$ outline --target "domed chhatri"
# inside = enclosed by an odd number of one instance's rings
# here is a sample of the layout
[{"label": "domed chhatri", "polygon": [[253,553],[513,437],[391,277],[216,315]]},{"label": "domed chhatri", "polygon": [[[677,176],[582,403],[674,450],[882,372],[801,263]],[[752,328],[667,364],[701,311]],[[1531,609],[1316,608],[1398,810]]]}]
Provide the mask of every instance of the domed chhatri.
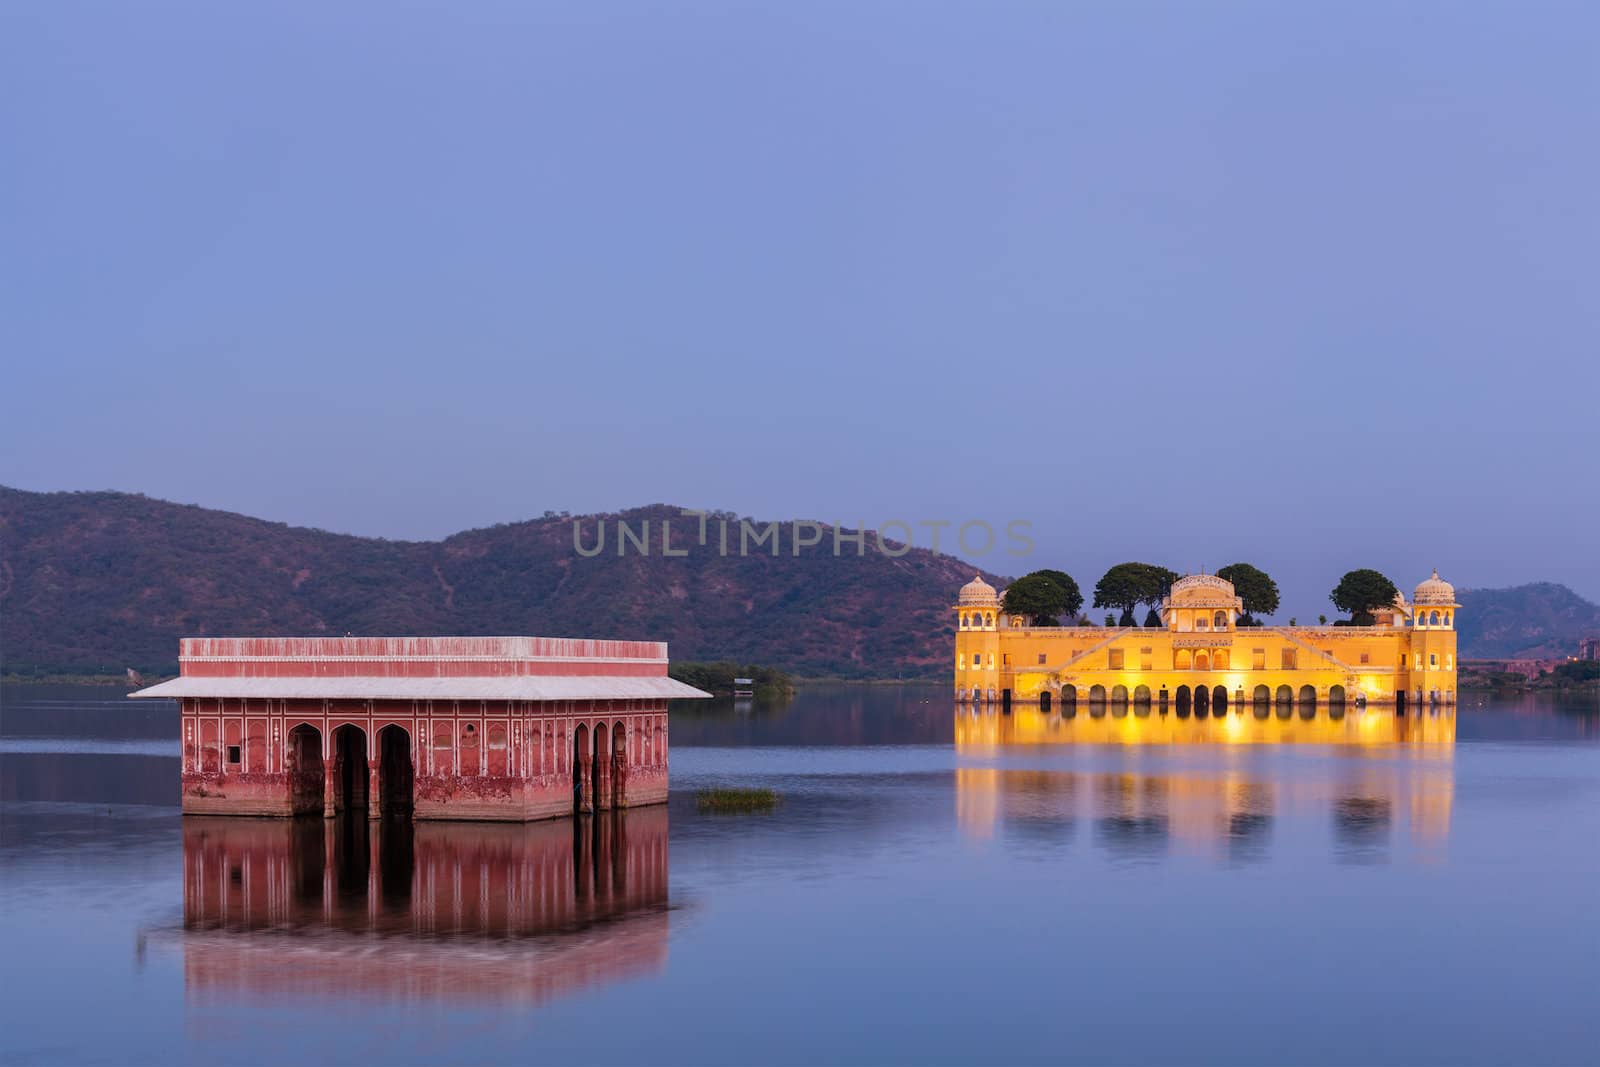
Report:
[{"label": "domed chhatri", "polygon": [[974,607],[984,607],[999,606],[999,597],[995,588],[983,580],[981,576],[975,576],[973,580],[960,588],[958,602],[961,606]]},{"label": "domed chhatri", "polygon": [[977,705],[1023,703],[1070,713],[1080,707],[1120,714],[1176,713],[1179,717],[1245,714],[1260,719],[1309,709],[1384,704],[1422,712],[1455,704],[1458,604],[1454,588],[1435,574],[1416,586],[1412,604],[1400,592],[1365,625],[1272,626],[1255,624],[1232,582],[1212,574],[1193,574],[1176,579],[1145,626],[1035,625],[1029,616],[1003,614],[997,590],[978,576],[960,589],[955,614],[954,696],[958,702]]},{"label": "domed chhatri", "polygon": [[1455,590],[1451,584],[1441,579],[1435,568],[1430,577],[1417,585],[1414,591],[1413,602],[1418,605],[1431,605],[1456,607]]}]

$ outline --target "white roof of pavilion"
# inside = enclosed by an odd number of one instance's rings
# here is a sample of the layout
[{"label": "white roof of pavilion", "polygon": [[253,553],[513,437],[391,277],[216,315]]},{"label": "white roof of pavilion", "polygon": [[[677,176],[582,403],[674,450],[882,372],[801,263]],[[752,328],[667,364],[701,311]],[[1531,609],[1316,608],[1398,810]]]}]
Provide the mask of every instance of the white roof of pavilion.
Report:
[{"label": "white roof of pavilion", "polygon": [[133,698],[326,699],[545,701],[708,698],[711,694],[664,676],[558,675],[527,675],[495,677],[310,677],[229,677],[183,676],[128,694]]}]

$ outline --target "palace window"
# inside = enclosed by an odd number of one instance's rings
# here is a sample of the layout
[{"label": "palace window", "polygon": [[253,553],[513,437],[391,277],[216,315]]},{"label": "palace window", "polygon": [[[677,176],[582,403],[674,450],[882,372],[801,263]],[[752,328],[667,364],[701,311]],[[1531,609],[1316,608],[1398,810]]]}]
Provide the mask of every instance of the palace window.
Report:
[{"label": "palace window", "polygon": [[992,652],[988,654],[988,668],[992,670],[995,664],[994,661],[994,655]]},{"label": "palace window", "polygon": [[241,746],[237,745],[230,745],[227,749],[227,762],[231,764],[239,764],[241,761]]},{"label": "palace window", "polygon": [[1370,652],[1361,652],[1359,656],[1359,662],[1362,664],[1370,664]]},{"label": "palace window", "polygon": [[1445,666],[1447,670],[1453,670],[1453,654],[1447,654]]},{"label": "palace window", "polygon": [[1002,666],[1009,666],[1011,661],[1010,660],[1010,654],[1002,654]]},{"label": "palace window", "polygon": [[1181,671],[1190,669],[1191,665],[1191,652],[1187,649],[1178,649],[1174,651],[1174,660],[1173,669]]},{"label": "palace window", "polygon": [[1153,660],[1152,656],[1153,650],[1151,647],[1145,647],[1140,649],[1140,668],[1143,672],[1152,670]]},{"label": "palace window", "polygon": [[973,653],[973,668],[980,668],[982,663],[981,653]]},{"label": "palace window", "polygon": [[1214,670],[1225,670],[1229,669],[1230,663],[1230,652],[1226,649],[1214,650],[1212,661]]},{"label": "palace window", "polygon": [[1047,661],[1045,653],[1038,653],[1038,663],[1041,665],[1045,664]]},{"label": "palace window", "polygon": [[1124,654],[1122,649],[1113,649],[1109,651],[1109,661],[1108,665],[1109,669],[1117,670],[1123,669],[1124,663]]},{"label": "palace window", "polygon": [[1296,650],[1292,648],[1283,648],[1281,651],[1281,669],[1291,670],[1296,669]]},{"label": "palace window", "polygon": [[1437,654],[1429,653],[1429,667],[1437,667]]},{"label": "palace window", "polygon": [[1204,651],[1199,651],[1195,653],[1194,662],[1194,669],[1197,671],[1206,671],[1210,670],[1210,662],[1208,653]]},{"label": "palace window", "polygon": [[1252,670],[1265,670],[1266,656],[1265,649],[1261,648],[1252,649]]},{"label": "palace window", "polygon": [[1228,624],[1226,612],[1220,610],[1215,613],[1214,620],[1214,628],[1220,630],[1226,630]]},{"label": "palace window", "polygon": [[1195,618],[1195,628],[1198,630],[1204,630],[1208,629],[1208,620],[1205,614],[1201,613]]}]

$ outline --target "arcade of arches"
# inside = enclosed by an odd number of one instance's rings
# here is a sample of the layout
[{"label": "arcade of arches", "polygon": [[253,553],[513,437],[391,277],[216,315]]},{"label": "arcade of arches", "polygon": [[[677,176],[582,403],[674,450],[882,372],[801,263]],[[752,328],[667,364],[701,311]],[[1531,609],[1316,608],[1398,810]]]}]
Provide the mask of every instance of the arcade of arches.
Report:
[{"label": "arcade of arches", "polygon": [[419,705],[403,718],[381,708],[361,709],[365,715],[341,714],[336,707],[299,709],[284,701],[184,700],[181,704],[185,812],[290,815],[361,813],[373,819],[388,815],[438,818],[523,820],[665,802],[667,787],[667,716],[665,702],[629,701],[568,702],[552,709],[536,704],[471,703],[471,713],[453,703]]}]

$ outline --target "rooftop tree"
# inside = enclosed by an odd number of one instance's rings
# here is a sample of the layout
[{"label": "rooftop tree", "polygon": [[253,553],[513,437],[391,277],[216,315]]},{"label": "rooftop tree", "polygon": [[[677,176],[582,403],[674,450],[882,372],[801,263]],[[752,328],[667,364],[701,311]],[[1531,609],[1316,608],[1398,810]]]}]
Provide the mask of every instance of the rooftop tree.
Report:
[{"label": "rooftop tree", "polygon": [[1358,569],[1346,573],[1330,594],[1330,599],[1339,610],[1351,614],[1351,625],[1372,625],[1375,621],[1374,613],[1377,609],[1393,605],[1399,591],[1392,581],[1380,572],[1370,569]]},{"label": "rooftop tree", "polygon": [[1135,626],[1134,611],[1139,604],[1155,605],[1165,596],[1176,576],[1175,572],[1159,566],[1137,562],[1128,562],[1112,566],[1095,586],[1093,606],[1122,609],[1118,625]]},{"label": "rooftop tree", "polygon": [[1049,569],[1032,572],[1010,583],[1004,591],[1001,609],[1004,614],[1027,617],[1034,626],[1057,626],[1059,617],[1075,615],[1083,605],[1083,596],[1075,580],[1062,571]]},{"label": "rooftop tree", "polygon": [[1263,571],[1247,563],[1239,562],[1220,568],[1216,572],[1216,576],[1230,582],[1242,601],[1247,625],[1256,625],[1255,614],[1271,615],[1279,608],[1279,589],[1274,580]]}]

